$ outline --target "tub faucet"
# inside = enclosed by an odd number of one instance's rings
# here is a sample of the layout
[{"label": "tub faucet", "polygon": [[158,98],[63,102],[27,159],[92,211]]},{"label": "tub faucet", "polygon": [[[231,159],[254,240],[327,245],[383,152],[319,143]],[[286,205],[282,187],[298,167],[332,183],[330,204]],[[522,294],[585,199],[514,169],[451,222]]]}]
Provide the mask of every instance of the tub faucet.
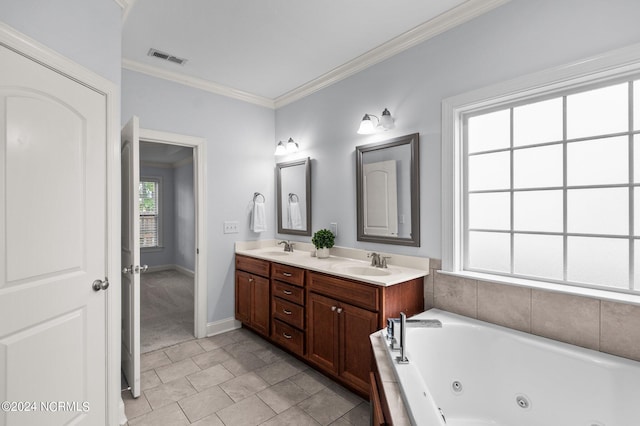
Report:
[{"label": "tub faucet", "polygon": [[295,251],[293,249],[294,243],[292,243],[289,241],[282,240],[277,244],[284,244],[284,251],[287,252],[291,252]]},{"label": "tub faucet", "polygon": [[[398,363],[408,363],[408,360],[405,354],[406,344],[406,336],[405,332],[407,327],[412,328],[416,327],[425,328],[442,328],[442,322],[436,319],[407,319],[405,314],[401,311],[400,318],[387,318],[387,337],[392,351],[400,351],[400,355],[397,359]],[[398,343],[396,328],[399,324],[400,328],[400,334],[399,341]]]}]

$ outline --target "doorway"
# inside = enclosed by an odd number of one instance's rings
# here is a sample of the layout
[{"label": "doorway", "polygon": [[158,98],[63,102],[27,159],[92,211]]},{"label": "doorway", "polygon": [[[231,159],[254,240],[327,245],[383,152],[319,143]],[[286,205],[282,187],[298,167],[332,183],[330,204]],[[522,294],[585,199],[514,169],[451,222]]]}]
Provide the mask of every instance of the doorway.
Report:
[{"label": "doorway", "polygon": [[140,183],[139,187],[140,235],[140,263],[146,271],[140,275],[140,351],[144,353],[171,346],[194,338],[194,287],[196,250],[195,243],[195,184],[192,147],[147,141],[140,139]]},{"label": "doorway", "polygon": [[[172,152],[183,152],[185,159],[173,161],[181,170],[177,174],[191,175],[191,180],[183,176],[182,181],[189,181],[188,190],[182,191],[182,196],[187,195],[191,220],[185,226],[191,228],[189,239],[181,239],[180,255],[191,260],[184,266],[174,260],[159,261],[158,270],[176,269],[189,275],[193,272],[192,296],[182,297],[191,300],[193,324],[187,332],[189,338],[200,338],[205,336],[207,327],[206,318],[207,270],[206,257],[206,201],[205,197],[206,155],[205,139],[139,128],[139,119],[135,116],[123,127],[121,149],[122,171],[122,317],[122,369],[134,398],[140,396],[141,310],[141,294],[145,293],[141,288],[141,278],[149,268],[141,260],[141,243],[149,243],[149,255],[161,255],[166,241],[173,240],[174,230],[165,235],[162,221],[168,219],[168,215],[156,215],[164,210],[161,205],[164,198],[160,189],[169,182],[159,172],[152,176],[140,175],[140,143],[156,145],[166,151],[160,157],[166,157]],[[141,207],[140,200],[141,176],[148,185],[142,195],[149,198],[149,203]],[[174,306],[170,299],[160,306],[160,316],[167,313],[167,308]],[[182,201],[178,209],[178,214],[182,214]],[[155,349],[148,346],[145,351]],[[163,250],[170,253],[174,250]],[[164,346],[166,342],[157,345]]]}]

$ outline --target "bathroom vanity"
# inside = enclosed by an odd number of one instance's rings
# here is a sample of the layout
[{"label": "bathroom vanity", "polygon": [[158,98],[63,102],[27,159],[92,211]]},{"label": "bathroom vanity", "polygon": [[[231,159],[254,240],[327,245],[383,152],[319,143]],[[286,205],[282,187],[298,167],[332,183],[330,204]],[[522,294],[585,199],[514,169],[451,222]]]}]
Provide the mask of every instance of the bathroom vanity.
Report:
[{"label": "bathroom vanity", "polygon": [[[372,267],[366,260],[366,251],[334,248],[339,255],[324,259],[311,257],[309,251],[296,250],[292,253],[285,252],[272,241],[265,246],[252,247],[250,243],[239,243],[236,249],[236,319],[268,340],[294,354],[327,375],[365,397],[369,397],[369,376],[372,361],[369,335],[384,326],[388,317],[398,317],[401,311],[413,315],[423,311],[424,303],[424,278],[428,273],[428,259],[418,259],[419,269],[390,263],[387,269]],[[407,256],[394,256],[400,264]]]}]

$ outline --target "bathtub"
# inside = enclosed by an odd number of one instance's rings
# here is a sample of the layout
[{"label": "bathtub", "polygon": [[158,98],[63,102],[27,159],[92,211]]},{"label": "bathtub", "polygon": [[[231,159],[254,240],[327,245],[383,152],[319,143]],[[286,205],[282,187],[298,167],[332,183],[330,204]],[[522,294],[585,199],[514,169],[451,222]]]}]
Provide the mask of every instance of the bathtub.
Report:
[{"label": "bathtub", "polygon": [[[406,350],[409,364],[396,363],[397,352],[390,350],[386,344],[386,351],[399,385],[406,410],[412,424],[425,426],[640,426],[640,363],[626,359],[520,332],[438,310],[433,309],[412,317],[440,319],[443,328],[408,328]],[[378,338],[385,340],[383,331]]]}]

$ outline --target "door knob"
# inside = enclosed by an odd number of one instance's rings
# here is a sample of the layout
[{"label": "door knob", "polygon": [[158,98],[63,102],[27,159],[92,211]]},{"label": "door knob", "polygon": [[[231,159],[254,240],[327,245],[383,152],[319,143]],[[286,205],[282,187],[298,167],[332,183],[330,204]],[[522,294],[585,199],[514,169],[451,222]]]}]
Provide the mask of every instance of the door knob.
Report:
[{"label": "door knob", "polygon": [[135,272],[134,271],[133,265],[129,265],[128,267],[124,267],[122,271],[123,274],[127,274]]},{"label": "door knob", "polygon": [[138,264],[135,268],[135,272],[138,273],[143,273],[147,271],[149,267],[148,265],[144,265],[140,266]]},{"label": "door knob", "polygon": [[92,288],[96,291],[105,290],[109,287],[109,283],[108,278],[104,277],[106,278],[103,280],[98,279],[93,282],[92,284]]}]

